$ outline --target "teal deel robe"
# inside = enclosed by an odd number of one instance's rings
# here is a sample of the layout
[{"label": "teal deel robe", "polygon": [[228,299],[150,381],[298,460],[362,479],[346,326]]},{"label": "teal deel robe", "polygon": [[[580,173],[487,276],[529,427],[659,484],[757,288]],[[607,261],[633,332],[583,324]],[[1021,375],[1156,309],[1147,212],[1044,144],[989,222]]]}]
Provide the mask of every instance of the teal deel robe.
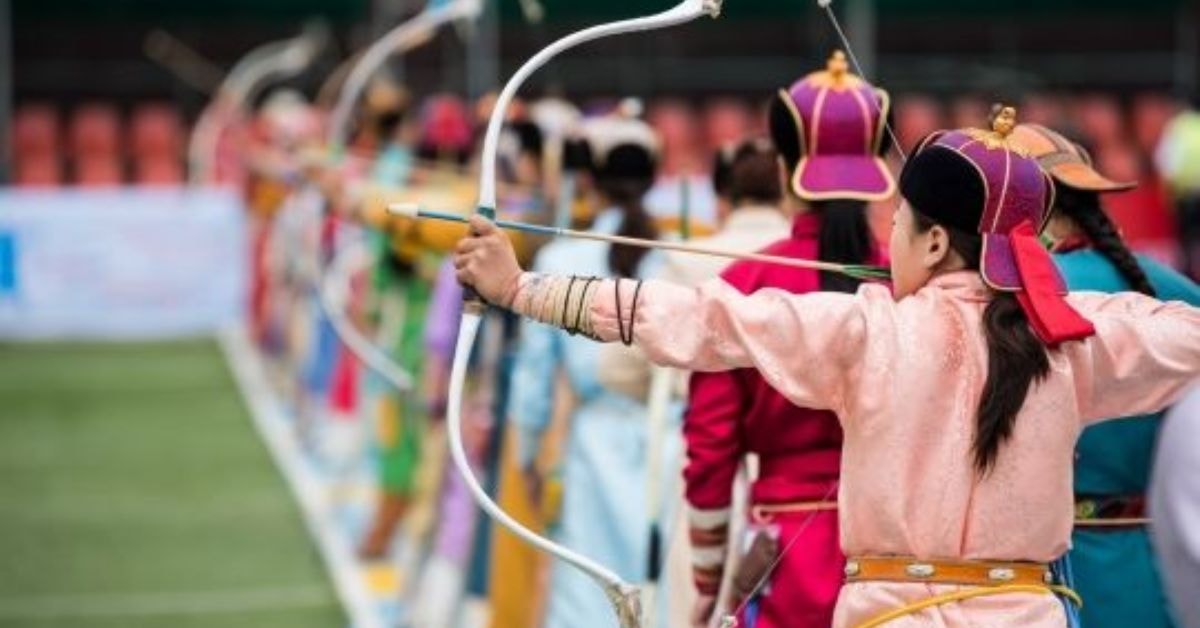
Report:
[{"label": "teal deel robe", "polygon": [[[1098,529],[1077,527],[1072,537],[1073,545],[1070,555],[1078,592],[1083,598],[1082,623],[1084,628],[1132,627],[1149,628],[1174,626],[1156,566],[1148,529]],[[1130,417],[1099,423],[1085,429],[1076,446],[1074,485],[1076,494],[1115,496],[1145,495],[1161,414]],[[1095,250],[1082,249],[1054,255],[1071,291],[1122,292],[1132,289],[1108,259]],[[1150,259],[1140,256],[1138,260],[1162,301],[1182,301],[1200,307],[1200,288],[1185,277]]]}]

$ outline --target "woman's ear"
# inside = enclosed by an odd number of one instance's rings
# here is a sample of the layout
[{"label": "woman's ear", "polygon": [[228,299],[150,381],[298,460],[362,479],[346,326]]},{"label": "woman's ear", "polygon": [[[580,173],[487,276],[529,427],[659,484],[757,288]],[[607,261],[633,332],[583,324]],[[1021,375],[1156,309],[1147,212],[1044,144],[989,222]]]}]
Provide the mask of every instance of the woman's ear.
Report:
[{"label": "woman's ear", "polygon": [[923,265],[928,269],[935,269],[942,265],[948,258],[951,250],[949,233],[942,225],[934,225],[925,235],[925,249],[923,257]]}]

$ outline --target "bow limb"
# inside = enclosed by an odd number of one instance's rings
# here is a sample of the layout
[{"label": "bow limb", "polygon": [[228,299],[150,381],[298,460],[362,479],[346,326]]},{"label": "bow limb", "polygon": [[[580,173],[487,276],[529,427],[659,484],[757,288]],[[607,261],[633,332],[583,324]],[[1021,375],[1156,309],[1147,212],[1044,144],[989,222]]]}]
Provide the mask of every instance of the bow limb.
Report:
[{"label": "bow limb", "polygon": [[[856,73],[863,79],[867,79],[851,43],[832,7],[833,0],[816,0],[818,5],[825,13],[831,25],[839,39]],[[889,135],[893,149],[897,151],[902,161],[907,161],[907,155],[886,115],[882,115],[884,128]],[[882,105],[874,101],[877,113],[883,114]]]},{"label": "bow limb", "polygon": [[215,93],[211,102],[201,114],[189,138],[188,149],[188,162],[191,181],[195,183],[207,182],[216,154],[220,135],[231,117],[241,114],[257,89],[270,80],[296,75],[305,70],[329,43],[329,30],[319,27],[308,27],[296,37],[263,45],[249,52],[232,68]]},{"label": "bow limb", "polygon": [[483,150],[480,203],[484,207],[495,208],[496,160],[497,149],[506,111],[521,86],[529,76],[555,56],[568,49],[607,36],[665,28],[685,23],[706,15],[718,17],[722,0],[684,0],[673,8],[655,15],[594,26],[564,37],[549,45],[523,64],[506,85],[498,98],[487,128]]},{"label": "bow limb", "polygon": [[[466,457],[462,439],[462,414],[468,361],[486,306],[473,292],[467,291],[450,378],[447,414],[451,458],[476,502],[495,521],[529,544],[574,566],[587,574],[603,587],[623,628],[635,628],[641,625],[640,591],[603,565],[535,533],[517,521],[497,505],[483,490]],[[575,46],[607,36],[669,27],[691,21],[705,15],[716,17],[719,13],[721,0],[684,0],[673,8],[655,15],[594,26],[561,38],[526,61],[507,83],[497,99],[488,124],[483,147],[479,202],[477,212],[490,218],[494,217],[496,202],[496,170],[499,139],[507,110],[517,92],[528,77],[558,54]]]},{"label": "bow limb", "polygon": [[354,273],[366,269],[370,264],[370,257],[363,243],[354,243],[342,251],[338,252],[327,268],[319,288],[321,308],[329,319],[336,334],[346,347],[367,367],[381,376],[399,392],[410,392],[414,384],[412,376],[356,328],[346,315],[344,311],[348,296],[345,289]]},{"label": "bow limb", "polygon": [[473,18],[482,12],[482,0],[455,0],[445,4],[426,9],[410,19],[395,27],[371,45],[361,56],[350,71],[331,114],[327,139],[331,148],[338,150],[346,145],[353,108],[373,75],[390,56],[407,52],[428,41],[438,28],[455,20]]}]

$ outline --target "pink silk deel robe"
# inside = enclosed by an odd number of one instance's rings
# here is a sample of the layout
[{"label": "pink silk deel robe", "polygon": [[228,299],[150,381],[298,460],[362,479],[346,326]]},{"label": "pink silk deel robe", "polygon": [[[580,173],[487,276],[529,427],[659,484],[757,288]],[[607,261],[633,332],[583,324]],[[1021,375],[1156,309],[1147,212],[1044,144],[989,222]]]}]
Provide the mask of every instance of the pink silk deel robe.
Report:
[{"label": "pink silk deel robe", "polygon": [[[981,480],[973,467],[971,449],[976,411],[988,365],[981,315],[991,295],[975,272],[942,275],[913,295],[895,302],[886,287],[866,285],[856,294],[819,293],[796,295],[767,288],[747,297],[718,279],[690,289],[652,280],[641,288],[634,324],[635,340],[656,363],[682,368],[713,371],[752,366],[796,405],[836,412],[845,432],[839,501],[840,542],[846,555],[912,555],[920,558],[1052,561],[1067,550],[1073,522],[1072,455],[1081,428],[1104,418],[1159,411],[1200,375],[1200,310],[1178,303],[1163,303],[1138,294],[1072,293],[1067,300],[1095,324],[1097,335],[1050,351],[1051,373],[1032,388],[1018,416],[1011,438],[1002,445],[993,471]],[[969,600],[924,610],[891,622],[889,628],[921,626],[1058,627],[1066,624],[1058,598],[1040,594],[1010,594]],[[833,625],[854,626],[906,604],[958,588],[915,583],[863,582],[842,586]],[[607,280],[598,290],[590,309],[593,331],[607,342],[619,339],[614,284]],[[622,315],[630,317],[635,284],[625,281],[621,291]]]}]

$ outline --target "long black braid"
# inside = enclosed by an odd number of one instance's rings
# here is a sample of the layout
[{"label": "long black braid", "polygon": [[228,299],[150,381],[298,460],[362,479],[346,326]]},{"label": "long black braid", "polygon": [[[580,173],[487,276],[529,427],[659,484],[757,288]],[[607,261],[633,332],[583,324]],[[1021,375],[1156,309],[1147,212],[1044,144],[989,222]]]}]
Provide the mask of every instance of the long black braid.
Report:
[{"label": "long black braid", "polygon": [[1094,248],[1108,259],[1134,290],[1152,297],[1157,297],[1156,291],[1139,263],[1119,234],[1116,227],[1101,206],[1098,193],[1076,189],[1059,184],[1056,209],[1072,220],[1085,234]]}]

